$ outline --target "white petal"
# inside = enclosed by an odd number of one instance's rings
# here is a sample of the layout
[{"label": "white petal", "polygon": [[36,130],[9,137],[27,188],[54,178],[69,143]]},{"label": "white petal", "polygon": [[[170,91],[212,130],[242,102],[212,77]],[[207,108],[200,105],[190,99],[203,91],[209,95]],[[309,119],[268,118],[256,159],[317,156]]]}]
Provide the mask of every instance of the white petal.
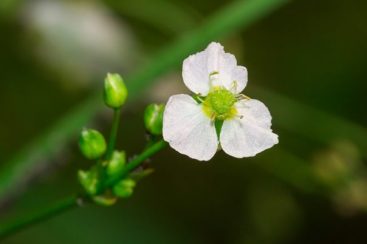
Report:
[{"label": "white petal", "polygon": [[170,146],[179,152],[188,156],[194,159],[205,161],[210,160],[216,152],[218,147],[218,141],[215,128],[213,124],[210,120],[204,113],[200,104],[199,104],[190,96],[182,94],[171,96],[166,106],[163,119],[163,139],[168,142]]},{"label": "white petal", "polygon": [[224,52],[224,48],[218,43],[211,43],[207,49],[209,54],[208,55],[210,59],[208,61],[208,69],[209,73],[218,72],[218,74],[214,76],[214,80],[212,82],[212,86],[222,86],[236,94],[240,93],[245,87],[247,83],[247,69],[242,66],[237,66],[237,61],[234,55]]},{"label": "white petal", "polygon": [[225,68],[224,66],[229,66],[235,67],[236,65],[236,60],[234,56],[230,54],[226,55],[224,51],[224,47],[219,43],[213,42],[208,45],[208,46],[205,50],[205,52],[207,52],[208,59],[207,63],[207,67],[209,74],[213,72],[219,72],[222,67]]},{"label": "white petal", "polygon": [[210,89],[209,80],[209,75],[207,67],[207,61],[208,59],[207,52],[204,51],[190,56],[184,60],[183,64],[183,68],[182,72],[183,80],[188,89],[189,89],[196,94],[199,94],[205,96],[207,95]]},{"label": "white petal", "polygon": [[212,86],[222,86],[236,93],[240,93],[245,87],[247,83],[247,71],[245,67],[237,66],[237,62],[235,56],[229,53],[225,53],[222,44],[211,42],[205,50],[196,54],[190,56],[184,60],[182,73],[184,82],[187,87],[196,94],[207,95]]},{"label": "white petal", "polygon": [[220,136],[220,142],[223,150],[230,155],[238,158],[255,156],[256,154],[269,148],[278,143],[278,136],[271,131],[271,116],[269,111],[263,103],[257,100],[252,99],[250,100],[242,100],[236,103],[236,108],[240,117],[224,121]]},{"label": "white petal", "polygon": [[248,76],[247,69],[243,66],[238,66],[232,70],[231,73],[231,80],[235,82],[234,86],[226,88],[229,89],[233,92],[233,93],[238,94],[243,91],[246,85],[248,80]]}]

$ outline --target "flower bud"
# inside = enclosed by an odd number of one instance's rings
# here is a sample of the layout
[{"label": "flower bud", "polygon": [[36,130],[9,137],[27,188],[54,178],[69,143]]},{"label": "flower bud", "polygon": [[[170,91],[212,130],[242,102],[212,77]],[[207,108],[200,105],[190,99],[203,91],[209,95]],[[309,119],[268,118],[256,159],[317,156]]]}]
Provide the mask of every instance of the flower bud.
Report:
[{"label": "flower bud", "polygon": [[123,198],[127,198],[131,196],[133,192],[133,188],[134,188],[136,184],[135,181],[129,178],[122,180],[116,184],[115,185],[113,188],[113,193],[117,196]]},{"label": "flower bud", "polygon": [[80,136],[79,142],[79,146],[82,153],[85,157],[92,160],[100,157],[105,153],[106,149],[106,142],[102,134],[99,132],[95,130],[89,129],[83,129]]},{"label": "flower bud", "polygon": [[116,151],[115,150],[110,161],[108,162],[106,170],[108,176],[110,176],[119,175],[123,170],[126,163],[126,157],[125,152],[121,151],[122,152]]},{"label": "flower bud", "polygon": [[144,119],[145,127],[147,131],[154,135],[160,135],[162,134],[163,120],[163,115],[165,107],[163,104],[150,104],[145,110],[144,115]]},{"label": "flower bud", "polygon": [[87,171],[79,170],[78,173],[78,178],[80,183],[86,192],[90,195],[94,195],[97,193],[100,182],[99,179],[99,175],[98,171],[94,166],[91,170]]},{"label": "flower bud", "polygon": [[112,74],[108,73],[106,79],[105,78],[104,91],[104,101],[107,106],[111,108],[117,109],[121,107],[125,102],[127,98],[128,94],[128,93],[127,89],[123,80],[119,74]]}]

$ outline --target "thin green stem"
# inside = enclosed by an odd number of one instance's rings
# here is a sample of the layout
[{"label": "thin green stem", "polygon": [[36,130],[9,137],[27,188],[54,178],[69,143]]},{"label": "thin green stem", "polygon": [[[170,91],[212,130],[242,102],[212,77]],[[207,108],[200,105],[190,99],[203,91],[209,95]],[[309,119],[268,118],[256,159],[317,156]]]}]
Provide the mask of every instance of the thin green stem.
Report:
[{"label": "thin green stem", "polygon": [[105,184],[105,189],[112,186],[122,179],[124,178],[131,172],[140,166],[147,159],[167,146],[166,142],[162,140],[159,140],[159,141],[153,144],[146,149],[139,155],[137,156],[128,163],[125,168],[121,173],[121,174],[114,177],[109,178],[109,179]]},{"label": "thin green stem", "polygon": [[46,209],[39,213],[34,214],[22,219],[20,219],[4,227],[0,227],[0,240],[1,240],[14,233],[23,229],[28,226],[41,222],[50,218],[58,214],[74,208],[78,206],[78,201],[83,201],[83,197],[73,196],[68,198],[67,198],[51,207]]},{"label": "thin green stem", "polygon": [[118,130],[119,125],[120,121],[120,117],[121,111],[120,109],[114,109],[112,127],[109,140],[108,145],[106,156],[106,159],[109,160],[111,159],[113,152],[115,147]]},{"label": "thin green stem", "polygon": [[[79,202],[89,202],[89,196],[73,196],[63,200],[51,207],[41,212],[32,215],[25,218],[20,219],[10,224],[0,228],[0,240],[1,240],[10,235],[26,228],[32,225],[43,221],[53,217],[66,211],[74,208],[79,206]],[[152,156],[167,146],[167,142],[160,140],[146,149],[140,154],[133,159],[127,164],[125,169],[119,176],[115,177],[107,182],[106,183],[101,191],[102,192],[106,189],[114,185],[133,171],[138,167],[145,162],[145,160]]]}]

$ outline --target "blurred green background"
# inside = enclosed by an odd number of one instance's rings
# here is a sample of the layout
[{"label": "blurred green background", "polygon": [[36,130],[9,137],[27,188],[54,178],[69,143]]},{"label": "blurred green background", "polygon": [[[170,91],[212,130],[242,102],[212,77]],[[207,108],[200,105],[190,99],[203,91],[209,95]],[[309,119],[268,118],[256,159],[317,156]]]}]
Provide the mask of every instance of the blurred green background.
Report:
[{"label": "blurred green background", "polygon": [[[220,41],[228,52],[235,54],[239,63],[247,67],[249,72],[249,81],[245,94],[263,101],[273,114],[273,130],[280,135],[280,144],[254,158],[234,159],[221,152],[208,163],[195,162],[169,148],[159,153],[151,161],[156,172],[139,184],[132,198],[122,201],[110,208],[87,206],[67,212],[11,236],[1,243],[276,243],[367,243],[365,232],[367,224],[367,144],[366,81],[365,66],[367,59],[367,2],[335,0],[299,0],[291,1],[269,0],[248,0],[265,6],[272,3],[276,6],[251,23],[239,22],[233,30],[219,35],[212,41]],[[165,102],[170,95],[189,92],[183,85],[179,65],[165,65],[156,75],[143,73],[146,68],[176,57],[180,51],[172,47],[165,55],[166,60],[151,58],[177,40],[186,43],[184,37],[201,36],[194,30],[235,1],[126,0],[75,1],[59,0],[0,0],[0,224],[46,207],[80,189],[76,179],[76,170],[90,166],[79,154],[76,143],[78,134],[83,125],[97,128],[108,134],[112,114],[107,109],[97,111],[103,100],[94,98],[94,93],[101,90],[103,78],[107,72],[119,72],[125,77],[136,77],[126,81],[132,88],[134,80],[141,82],[132,91],[131,101],[124,109],[118,143],[131,157],[143,149],[146,141],[142,117],[145,106],[151,102]],[[202,49],[207,42],[196,45]]]}]

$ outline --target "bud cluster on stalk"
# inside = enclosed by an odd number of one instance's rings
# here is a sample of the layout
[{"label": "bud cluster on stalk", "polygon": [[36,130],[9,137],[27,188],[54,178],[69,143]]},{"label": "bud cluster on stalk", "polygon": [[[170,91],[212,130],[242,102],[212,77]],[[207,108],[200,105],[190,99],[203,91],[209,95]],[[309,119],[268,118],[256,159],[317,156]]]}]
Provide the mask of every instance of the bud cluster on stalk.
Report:
[{"label": "bud cluster on stalk", "polygon": [[[82,154],[87,160],[95,160],[95,162],[88,170],[78,170],[78,178],[80,183],[86,194],[98,204],[106,206],[114,204],[118,198],[127,198],[131,196],[137,181],[151,173],[152,169],[146,169],[131,173],[127,167],[126,152],[113,149],[109,153],[109,145],[106,141],[105,137],[98,131],[94,129],[88,129],[84,128],[81,132],[79,140],[79,147]],[[105,79],[103,96],[105,105],[115,111],[119,110],[125,104],[128,94],[128,92],[124,82],[120,75],[108,73]],[[144,115],[144,123],[147,131],[154,136],[160,136],[162,132],[162,121],[164,105],[151,104],[146,109]]]}]

